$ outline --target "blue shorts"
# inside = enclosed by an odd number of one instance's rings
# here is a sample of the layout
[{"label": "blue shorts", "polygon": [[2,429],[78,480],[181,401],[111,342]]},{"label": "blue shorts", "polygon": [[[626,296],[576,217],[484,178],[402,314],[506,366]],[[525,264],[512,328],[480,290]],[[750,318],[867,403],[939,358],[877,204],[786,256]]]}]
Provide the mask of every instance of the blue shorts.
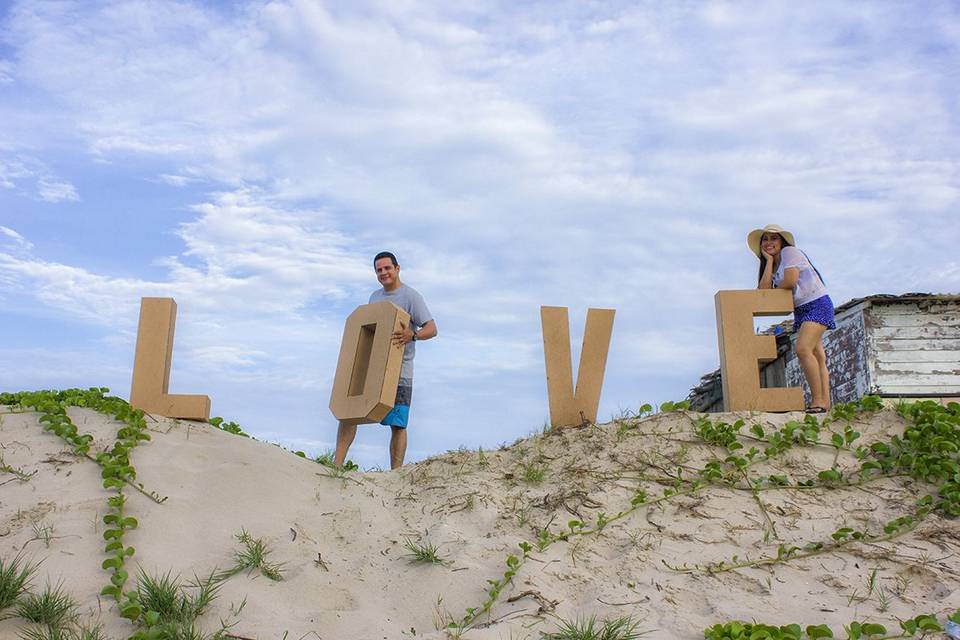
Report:
[{"label": "blue shorts", "polygon": [[797,330],[804,322],[815,322],[824,326],[828,329],[836,329],[834,317],[834,306],[828,294],[821,297],[794,308],[794,326]]},{"label": "blue shorts", "polygon": [[408,423],[410,406],[412,398],[412,380],[401,379],[397,389],[397,392],[393,408],[380,422],[380,424],[400,428],[407,428]]}]

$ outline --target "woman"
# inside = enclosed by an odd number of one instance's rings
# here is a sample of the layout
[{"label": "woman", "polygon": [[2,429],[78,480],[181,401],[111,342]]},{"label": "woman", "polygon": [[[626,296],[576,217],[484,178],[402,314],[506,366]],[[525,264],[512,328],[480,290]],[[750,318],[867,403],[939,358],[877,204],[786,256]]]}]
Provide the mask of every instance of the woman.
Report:
[{"label": "woman", "polygon": [[774,288],[791,290],[794,302],[794,327],[797,336],[795,346],[796,353],[811,393],[811,402],[806,413],[825,413],[830,407],[831,396],[826,357],[822,342],[822,335],[828,329],[835,329],[834,307],[819,273],[802,251],[795,247],[794,235],[776,225],[768,225],[764,228],[751,231],[747,238],[747,244],[760,260],[758,289],[769,289]]}]

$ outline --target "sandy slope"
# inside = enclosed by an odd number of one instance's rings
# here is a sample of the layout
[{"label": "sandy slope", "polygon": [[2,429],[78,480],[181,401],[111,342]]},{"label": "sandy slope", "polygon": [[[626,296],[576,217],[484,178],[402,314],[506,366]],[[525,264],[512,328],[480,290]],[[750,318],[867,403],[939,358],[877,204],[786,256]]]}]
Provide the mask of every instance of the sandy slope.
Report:
[{"label": "sandy slope", "polygon": [[[137,448],[131,458],[145,487],[169,498],[159,505],[131,490],[127,509],[141,524],[127,539],[137,550],[133,565],[153,573],[171,571],[187,577],[229,566],[240,529],[267,541],[286,572],[281,583],[245,573],[231,578],[202,622],[212,632],[222,619],[235,623],[229,632],[245,638],[393,639],[411,637],[440,638],[438,618],[482,603],[487,579],[501,575],[507,555],[549,523],[557,533],[574,517],[593,522],[600,511],[612,515],[627,506],[638,485],[659,496],[663,487],[636,479],[637,474],[672,475],[679,464],[698,468],[721,452],[694,437],[689,416],[676,412],[642,420],[626,431],[612,424],[531,437],[497,452],[453,452],[392,472],[350,474],[347,480],[327,476],[328,469],[271,445],[221,432],[209,426],[163,419],[151,424],[153,440]],[[701,638],[704,626],[732,619],[841,625],[855,618],[888,621],[927,612],[943,614],[960,608],[959,522],[933,516],[902,540],[767,568],[754,568],[715,575],[675,573],[662,564],[691,564],[775,554],[778,543],[825,540],[842,525],[879,531],[885,522],[904,513],[924,487],[906,481],[886,480],[857,489],[762,492],[763,509],[750,492],[711,488],[659,508],[641,509],[599,534],[556,544],[528,561],[492,611],[494,623],[466,632],[466,639],[535,638],[556,627],[555,617],[634,615],[653,638]],[[43,560],[37,583],[62,581],[90,616],[103,622],[111,638],[122,638],[133,629],[97,594],[109,575],[100,568],[106,493],[100,486],[98,466],[67,452],[58,438],[41,430],[35,413],[10,413],[0,406],[0,450],[7,464],[35,474],[25,483],[0,473],[0,554]],[[799,481],[831,466],[834,453],[829,447],[795,449],[760,473],[784,473]],[[94,434],[97,448],[112,443],[117,424],[87,409],[69,410],[80,431]],[[886,411],[857,421],[867,443],[903,426],[897,415]],[[447,565],[413,564],[402,543],[408,538],[438,544]],[[873,568],[889,602],[886,612],[876,593],[863,600]],[[747,422],[781,425],[797,415],[754,414]],[[15,638],[20,620],[0,621],[0,638]],[[528,482],[523,478],[529,465],[545,471],[542,483]],[[33,529],[54,527],[48,547]],[[716,414],[731,423],[739,416]],[[246,602],[238,617],[230,612]]]}]

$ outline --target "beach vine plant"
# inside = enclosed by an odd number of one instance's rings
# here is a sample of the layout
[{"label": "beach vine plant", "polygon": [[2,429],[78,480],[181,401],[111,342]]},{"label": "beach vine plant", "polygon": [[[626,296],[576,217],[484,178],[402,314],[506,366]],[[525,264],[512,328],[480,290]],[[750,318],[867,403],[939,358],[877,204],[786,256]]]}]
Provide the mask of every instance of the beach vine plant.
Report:
[{"label": "beach vine plant", "polygon": [[239,424],[233,421],[225,422],[222,417],[217,416],[209,419],[209,424],[216,428],[229,433],[243,437],[250,438],[249,434],[243,431],[243,430]]},{"label": "beach vine plant", "polygon": [[[725,449],[725,455],[686,475],[680,466],[674,476],[637,476],[637,480],[652,480],[664,485],[660,496],[638,489],[626,507],[615,514],[599,513],[592,524],[579,519],[569,520],[566,529],[556,532],[547,527],[540,529],[534,542],[520,542],[521,555],[508,555],[504,576],[488,580],[487,596],[480,606],[467,608],[463,617],[447,619],[447,629],[457,638],[487,614],[529,558],[534,547],[542,553],[556,543],[599,533],[642,508],[650,508],[713,486],[752,492],[759,499],[760,491],[850,487],[859,486],[886,478],[909,477],[933,486],[933,491],[919,498],[912,511],[886,523],[880,533],[840,526],[828,539],[799,545],[779,544],[775,555],[757,559],[740,559],[703,565],[666,566],[674,571],[712,573],[787,562],[817,555],[841,551],[850,545],[888,541],[912,531],[933,512],[953,517],[960,513],[960,404],[925,401],[898,404],[897,411],[908,423],[902,435],[893,435],[888,441],[858,446],[861,435],[849,423],[861,413],[882,410],[882,399],[869,395],[857,401],[836,406],[821,423],[813,414],[768,432],[754,424],[744,433],[745,422],[711,421],[707,416],[691,417],[695,433],[704,443]],[[834,465],[810,478],[793,482],[784,475],[750,476],[748,471],[757,464],[778,457],[797,446],[827,446],[835,450]],[[812,625],[805,631],[796,625],[754,628],[746,635],[706,635],[710,638],[794,638],[830,638],[828,631]],[[841,450],[850,452],[861,464],[853,473],[839,470],[836,459]],[[852,624],[848,631],[849,638],[872,638],[878,634],[867,633],[880,627]],[[923,615],[908,622],[903,633],[923,632],[931,617]],[[663,403],[661,412],[687,409],[682,403]],[[741,630],[746,623],[728,623]],[[915,637],[911,635],[896,635],[889,638]],[[842,429],[830,429],[843,421]],[[802,635],[783,635],[797,631]],[[721,624],[715,634],[723,632]]]},{"label": "beach vine plant", "polygon": [[[110,492],[107,513],[103,516],[106,559],[100,565],[110,572],[109,582],[99,594],[116,600],[120,615],[140,627],[129,640],[158,640],[205,637],[194,629],[193,622],[216,595],[223,581],[245,569],[256,569],[272,580],[282,580],[282,566],[267,561],[269,551],[262,539],[254,538],[244,531],[236,536],[244,547],[235,554],[236,564],[231,570],[212,573],[206,580],[197,578],[185,587],[168,575],[155,578],[142,573],[133,589],[125,588],[130,577],[126,563],[135,553],[135,548],[125,542],[125,533],[139,527],[137,519],[126,512],[126,488],[132,488],[161,505],[167,500],[136,481],[136,470],[130,459],[131,452],[142,442],[151,440],[143,411],[132,407],[123,399],[106,395],[110,391],[105,386],[86,389],[49,390],[0,394],[0,405],[9,405],[14,412],[36,411],[43,429],[60,437],[76,455],[92,460],[101,468],[102,486]],[[16,604],[21,617],[37,622],[34,610],[44,611],[48,600],[56,604],[61,600],[59,587],[36,596],[26,590],[37,565],[24,564],[19,556],[10,562],[0,562],[0,610]],[[94,436],[80,432],[66,411],[71,407],[90,408],[121,423],[112,446],[92,453]],[[91,630],[48,624],[44,619],[45,629],[31,631],[38,640],[59,632],[58,638],[99,638],[99,628]],[[238,424],[215,417],[209,421],[213,427],[243,437],[249,437]],[[1,462],[0,470],[14,474],[22,482],[32,476]],[[196,596],[186,592],[187,587],[196,589]],[[212,637],[223,637],[223,629]]]},{"label": "beach vine plant", "polygon": [[6,463],[2,454],[0,454],[0,472],[8,473],[14,476],[14,478],[21,482],[26,482],[37,473],[37,469],[27,474],[22,468],[16,468]]},{"label": "beach vine plant", "polygon": [[[130,460],[130,452],[142,442],[150,440],[143,411],[132,407],[122,399],[105,395],[110,389],[93,387],[86,390],[44,391],[0,394],[0,403],[37,411],[41,414],[39,421],[45,430],[53,432],[73,448],[74,453],[92,459],[101,467],[102,486],[113,494],[107,499],[107,512],[102,519],[107,528],[103,531],[104,551],[109,556],[101,564],[102,569],[110,571],[109,583],[101,589],[100,595],[112,597],[117,603],[120,616],[135,622],[142,614],[138,593],[134,590],[124,591],[130,573],[126,569],[126,561],[135,554],[135,548],[125,543],[125,533],[138,527],[138,519],[127,514],[125,508],[127,497],[124,491],[127,486],[132,486],[160,504],[166,499],[145,491],[136,484],[136,471]],[[66,412],[69,407],[86,407],[107,415],[121,423],[112,446],[93,455],[90,451],[94,436],[81,433]]]},{"label": "beach vine plant", "polygon": [[[704,630],[704,640],[811,640],[839,638],[827,624],[809,625],[803,628],[800,624],[775,625],[753,622],[734,621],[721,624],[716,624]],[[847,640],[888,640],[929,637],[931,634],[943,632],[944,628],[934,615],[922,614],[913,618],[899,621],[900,630],[890,632],[885,625],[879,623],[854,621],[843,627]],[[960,609],[947,618],[948,622],[960,623]]]}]

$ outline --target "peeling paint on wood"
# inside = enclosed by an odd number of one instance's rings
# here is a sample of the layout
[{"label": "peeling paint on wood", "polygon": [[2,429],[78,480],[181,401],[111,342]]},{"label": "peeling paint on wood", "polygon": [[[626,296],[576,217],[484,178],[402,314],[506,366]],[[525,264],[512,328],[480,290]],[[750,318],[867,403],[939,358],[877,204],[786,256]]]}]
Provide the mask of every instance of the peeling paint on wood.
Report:
[{"label": "peeling paint on wood", "polygon": [[928,375],[953,375],[960,376],[960,363],[956,362],[904,362],[888,363],[881,361],[877,361],[877,370],[878,374],[890,375],[914,375],[919,374]]},{"label": "peeling paint on wood", "polygon": [[[831,378],[833,402],[853,401],[869,393],[894,395],[908,393],[952,395],[960,392],[960,303],[932,304],[928,302],[923,304],[915,303],[873,305],[861,304],[842,311],[836,317],[837,329],[826,334],[824,341]],[[803,385],[808,402],[810,398],[801,368],[793,350],[796,336],[791,336],[791,349],[784,357],[787,386]]]},{"label": "peeling paint on wood", "polygon": [[879,363],[925,362],[926,363],[955,363],[960,361],[960,353],[946,350],[935,351],[925,350],[921,352],[901,351],[888,351],[877,354],[876,358]]},{"label": "peeling paint on wood", "polygon": [[[873,296],[852,301],[839,308],[836,317],[836,330],[827,332],[824,339],[831,379],[833,402],[843,402],[855,400],[869,393],[891,396],[954,397],[960,394],[960,295],[906,294],[902,296]],[[769,386],[780,386],[780,366],[783,372],[785,386],[802,386],[809,402],[809,393],[794,350],[796,334],[780,337],[783,343],[779,358],[768,365],[760,378]],[[718,372],[702,377],[700,386],[691,392],[691,408],[702,411],[718,410],[723,403],[718,390],[721,384]]]},{"label": "peeling paint on wood", "polygon": [[944,350],[960,352],[960,338],[955,339],[941,338],[935,340],[931,339],[878,339],[876,341],[878,348],[886,350],[901,351],[917,351]]},{"label": "peeling paint on wood", "polygon": [[[827,333],[824,340],[824,347],[831,379],[832,402],[845,402],[861,397],[867,393],[869,388],[869,380],[866,374],[867,368],[865,342],[866,327],[861,309],[857,309],[852,313],[838,315],[836,319],[836,329]],[[785,366],[788,386],[803,386],[806,400],[810,402],[810,393],[794,350],[796,336],[792,336],[790,349]]]}]

